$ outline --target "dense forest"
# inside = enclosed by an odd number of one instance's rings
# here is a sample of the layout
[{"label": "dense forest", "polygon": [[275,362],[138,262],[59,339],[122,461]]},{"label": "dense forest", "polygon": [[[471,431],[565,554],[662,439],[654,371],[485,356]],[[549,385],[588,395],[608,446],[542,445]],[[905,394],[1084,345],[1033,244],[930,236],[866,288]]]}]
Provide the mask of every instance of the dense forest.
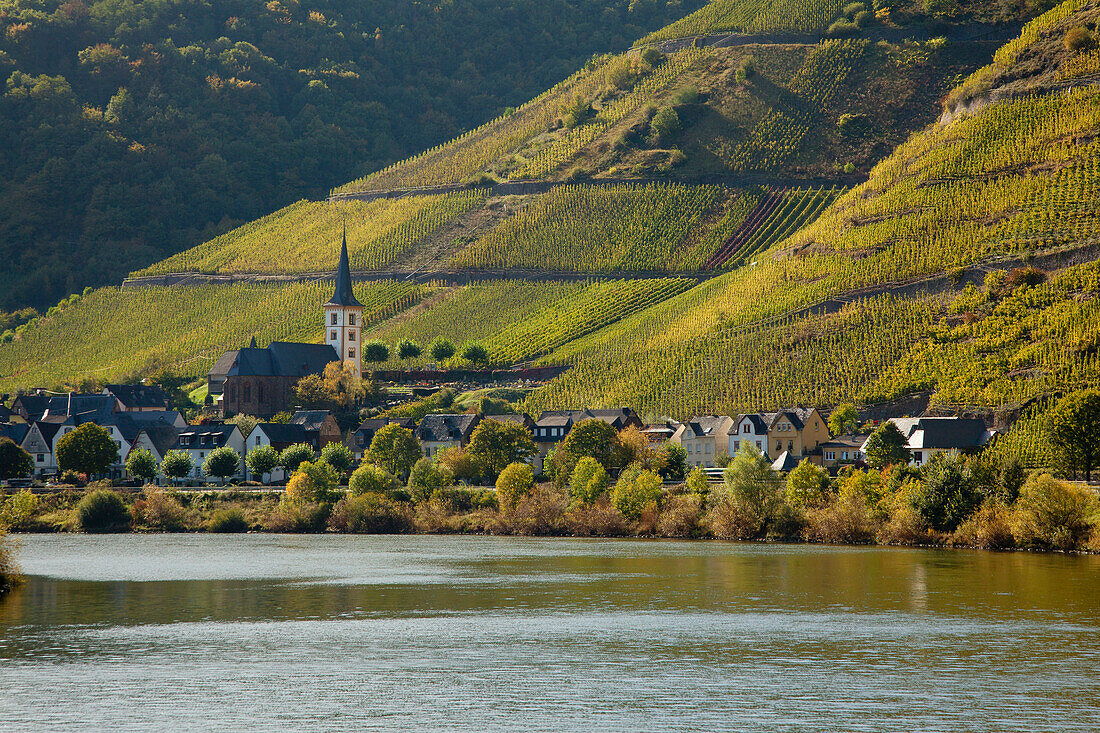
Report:
[{"label": "dense forest", "polygon": [[0,309],[49,305],[68,293],[120,279],[125,274],[295,200],[324,194],[329,188],[452,137],[525,100],[574,71],[594,52],[627,47],[637,38],[702,4],[675,0],[474,0],[406,3],[275,0],[147,0],[0,0],[0,201]]}]

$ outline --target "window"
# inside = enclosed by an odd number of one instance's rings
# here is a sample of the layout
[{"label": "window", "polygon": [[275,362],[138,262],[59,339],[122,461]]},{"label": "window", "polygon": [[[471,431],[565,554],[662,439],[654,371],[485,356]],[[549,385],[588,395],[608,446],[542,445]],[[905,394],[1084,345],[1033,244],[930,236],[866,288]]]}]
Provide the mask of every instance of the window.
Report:
[{"label": "window", "polygon": [[793,440],[788,440],[788,448],[789,450],[793,450],[794,446],[793,445]]},{"label": "window", "polygon": [[236,383],[234,382],[229,384],[229,398],[231,401],[236,399]]},{"label": "window", "polygon": [[331,331],[330,334],[330,341],[334,341],[337,340],[337,332],[335,331]]},{"label": "window", "polygon": [[826,460],[835,460],[835,452],[831,451],[825,451],[824,456]]},{"label": "window", "polygon": [[779,439],[776,442],[776,450],[781,452],[782,448],[782,443]]},{"label": "window", "polygon": [[709,455],[712,451],[711,450],[712,446],[708,444],[705,447],[705,453]]},{"label": "window", "polygon": [[760,440],[756,441],[756,447],[759,451],[760,450],[762,449],[762,445]]},{"label": "window", "polygon": [[242,385],[242,401],[247,402],[251,401],[251,383],[246,383]]},{"label": "window", "polygon": [[356,339],[356,335],[355,331],[349,331],[348,338],[349,341],[355,341]]},{"label": "window", "polygon": [[353,313],[349,313],[348,317],[348,321],[349,325],[353,325],[353,327],[356,323],[356,315]]},{"label": "window", "polygon": [[354,348],[349,348],[348,351],[348,357],[349,359],[353,359],[356,357],[356,353]]},{"label": "window", "polygon": [[918,451],[913,453],[913,457],[915,462],[919,464],[922,462],[922,452]]},{"label": "window", "polygon": [[261,440],[261,436],[257,435],[255,439],[255,445],[258,446],[260,445]]},{"label": "window", "polygon": [[44,454],[40,453],[38,453],[36,459],[37,457],[37,462],[41,463],[44,462]]},{"label": "window", "polygon": [[333,312],[331,315],[331,325],[337,325],[338,321],[338,317],[337,313]]},{"label": "window", "polygon": [[843,460],[847,460],[849,459],[849,455],[847,451],[843,451],[842,454],[842,458]]}]

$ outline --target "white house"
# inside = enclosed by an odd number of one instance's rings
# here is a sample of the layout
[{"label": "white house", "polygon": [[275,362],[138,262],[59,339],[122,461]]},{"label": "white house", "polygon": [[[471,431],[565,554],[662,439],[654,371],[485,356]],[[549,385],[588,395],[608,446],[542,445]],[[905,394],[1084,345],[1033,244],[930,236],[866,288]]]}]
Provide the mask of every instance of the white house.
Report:
[{"label": "white house", "polygon": [[[893,423],[907,440],[906,446],[912,454],[911,465],[920,466],[927,464],[935,454],[953,451],[964,453],[973,453],[982,449],[994,439],[998,432],[987,429],[983,420],[979,418],[937,417],[919,417],[917,418],[890,418],[889,422]],[[865,440],[860,452],[865,453]]]},{"label": "white house", "polygon": [[[189,477],[197,479],[205,478],[202,473],[202,464],[213,450],[227,445],[243,457],[245,448],[243,437],[237,425],[223,424],[222,425],[194,426],[180,433],[172,449],[184,451],[190,455],[194,465]],[[243,458],[236,477],[243,475]]]},{"label": "white house", "polygon": [[763,454],[767,453],[768,424],[760,414],[743,414],[738,416],[728,434],[727,454],[731,456],[735,455],[744,440],[757,449]]}]

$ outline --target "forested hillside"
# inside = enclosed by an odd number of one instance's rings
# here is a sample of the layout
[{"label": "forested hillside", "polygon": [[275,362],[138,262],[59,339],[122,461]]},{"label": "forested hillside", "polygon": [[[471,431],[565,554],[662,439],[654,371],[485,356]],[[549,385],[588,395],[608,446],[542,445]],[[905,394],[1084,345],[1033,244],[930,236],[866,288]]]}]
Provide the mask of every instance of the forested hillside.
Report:
[{"label": "forested hillside", "polygon": [[0,310],[47,305],[84,287],[117,281],[125,274],[298,199],[320,195],[333,186],[449,138],[525,100],[569,74],[594,52],[627,47],[639,36],[695,8],[692,4],[616,0],[394,3],[371,0],[361,3],[236,0],[196,3],[156,0],[137,3],[112,0],[0,0],[0,202]]}]

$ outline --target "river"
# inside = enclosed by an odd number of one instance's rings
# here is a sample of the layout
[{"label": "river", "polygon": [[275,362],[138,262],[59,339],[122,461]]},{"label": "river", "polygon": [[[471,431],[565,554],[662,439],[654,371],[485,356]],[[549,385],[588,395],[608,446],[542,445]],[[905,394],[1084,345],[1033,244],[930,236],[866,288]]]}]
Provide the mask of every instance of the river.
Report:
[{"label": "river", "polygon": [[0,730],[112,730],[714,731],[1100,731],[1100,557],[977,552],[696,542],[419,536],[23,535],[17,556],[28,581],[0,604]]}]

